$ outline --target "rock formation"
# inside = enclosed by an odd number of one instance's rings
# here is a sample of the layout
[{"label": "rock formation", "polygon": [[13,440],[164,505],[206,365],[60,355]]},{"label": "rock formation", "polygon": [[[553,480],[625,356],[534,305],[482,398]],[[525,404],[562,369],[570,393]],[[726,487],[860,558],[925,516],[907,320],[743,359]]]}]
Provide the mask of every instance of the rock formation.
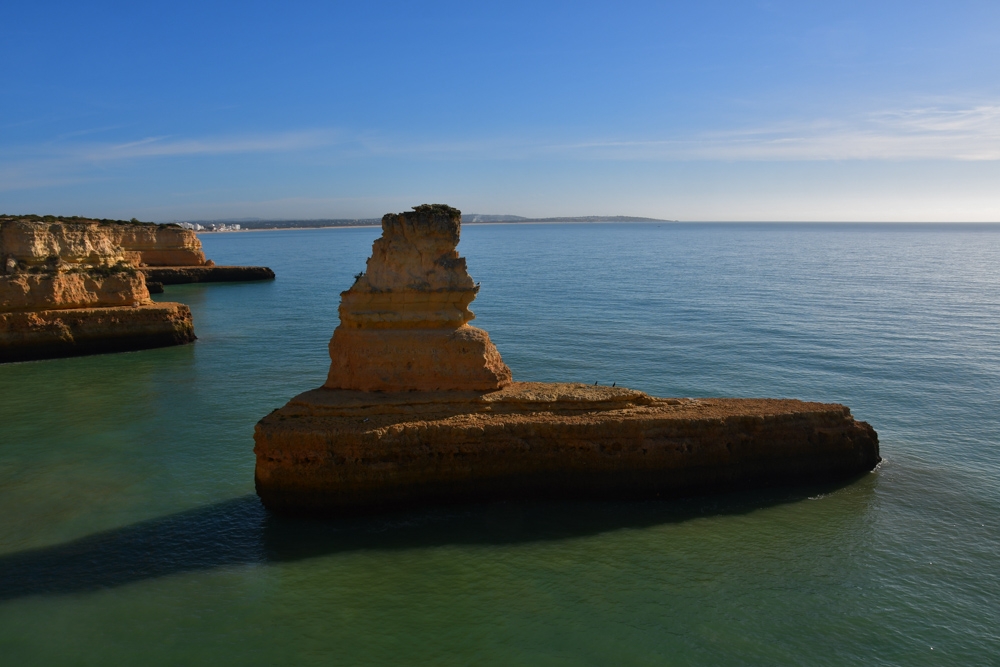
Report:
[{"label": "rock formation", "polygon": [[190,311],[185,305],[173,303],[154,304],[150,299],[143,275],[137,269],[138,253],[120,246],[120,230],[114,226],[80,222],[69,223],[16,220],[1,220],[0,225],[0,256],[3,272],[0,276],[0,362],[24,360],[97,352],[137,349],[190,342],[194,337]]},{"label": "rock formation", "polygon": [[511,374],[486,332],[466,324],[475,317],[469,308],[478,291],[455,247],[459,243],[460,211],[443,205],[423,205],[410,212],[382,217],[383,236],[375,241],[365,272],[358,277],[352,287],[341,294],[340,322],[329,345],[331,362],[326,388],[374,391],[496,390],[511,383]]},{"label": "rock formation", "polygon": [[459,239],[460,212],[442,205],[423,205],[408,213],[383,217],[383,237],[376,241],[365,273],[341,296],[340,321],[330,344],[331,366],[326,386],[301,394],[260,421],[255,429],[256,489],[267,508],[293,513],[338,513],[431,502],[537,497],[562,498],[660,497],[741,486],[845,479],[871,469],[879,462],[877,434],[868,424],[854,420],[846,406],[773,399],[659,399],[626,388],[514,382],[487,334],[466,324],[473,317],[468,307],[478,291],[455,249]]},{"label": "rock formation", "polygon": [[179,266],[210,266],[202,249],[201,243],[194,231],[171,225],[115,225],[113,231],[118,243],[125,251],[136,253],[138,257],[137,265],[144,266],[172,267]]},{"label": "rock formation", "polygon": [[194,231],[171,225],[118,225],[115,230],[120,247],[135,258],[136,263],[147,279],[165,285],[199,282],[224,282],[270,280],[276,278],[274,273],[269,267],[241,266],[218,266],[211,260],[206,259],[199,239]]}]

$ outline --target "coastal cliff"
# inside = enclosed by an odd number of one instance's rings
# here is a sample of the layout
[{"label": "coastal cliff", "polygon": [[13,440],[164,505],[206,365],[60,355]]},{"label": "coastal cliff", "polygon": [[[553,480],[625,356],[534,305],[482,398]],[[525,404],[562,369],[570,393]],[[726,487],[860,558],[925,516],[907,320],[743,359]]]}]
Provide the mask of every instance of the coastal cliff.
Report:
[{"label": "coastal cliff", "polygon": [[274,271],[267,267],[249,266],[218,266],[210,259],[206,259],[200,240],[194,231],[169,225],[124,225],[115,231],[120,245],[125,252],[136,258],[136,264],[148,280],[166,285],[202,282],[228,282],[270,280],[275,279]]},{"label": "coastal cliff", "polygon": [[122,239],[136,238],[136,234],[120,228],[140,225],[116,225],[91,222],[46,222],[27,220],[0,220],[0,260],[4,272],[0,276],[0,362],[17,361],[99,352],[138,349],[189,342],[195,338],[189,308],[179,303],[152,303],[142,274],[137,268],[142,252],[122,245]]},{"label": "coastal cliff", "polygon": [[120,225],[113,229],[118,243],[125,251],[136,253],[139,259],[138,264],[142,266],[204,266],[209,265],[201,246],[201,242],[193,231],[170,225]]},{"label": "coastal cliff", "polygon": [[9,216],[0,219],[3,227],[5,254],[19,258],[22,267],[43,266],[54,256],[69,264],[113,264],[120,261],[135,266],[150,280],[166,284],[268,280],[276,278],[274,272],[268,267],[244,266],[218,266],[210,259],[206,259],[200,240],[195,232],[176,225],[77,218],[60,219],[53,216],[24,216],[20,218]]},{"label": "coastal cliff", "polygon": [[844,480],[873,468],[879,462],[877,434],[868,424],[854,420],[846,406],[781,399],[668,399],[620,387],[515,382],[486,333],[467,324],[473,318],[469,306],[478,291],[458,253],[460,213],[442,205],[423,205],[408,213],[383,217],[383,237],[376,241],[366,270],[341,297],[340,322],[330,343],[331,366],[325,386],[299,395],[258,422],[255,432],[256,490],[267,508],[291,513],[343,513],[430,502],[546,497],[566,498],[665,497],[718,489],[824,480]]}]

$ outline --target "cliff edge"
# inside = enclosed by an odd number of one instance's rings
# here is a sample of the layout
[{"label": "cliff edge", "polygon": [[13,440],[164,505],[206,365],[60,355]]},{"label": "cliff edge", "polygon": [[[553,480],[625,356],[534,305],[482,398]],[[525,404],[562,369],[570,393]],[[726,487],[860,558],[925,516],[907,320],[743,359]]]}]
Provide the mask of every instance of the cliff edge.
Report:
[{"label": "cliff edge", "polygon": [[136,268],[142,254],[121,244],[127,233],[117,225],[105,225],[89,222],[47,222],[7,219],[0,223],[0,363],[100,352],[130,350],[185,343],[195,339],[190,310],[180,303],[152,303],[142,273]]}]

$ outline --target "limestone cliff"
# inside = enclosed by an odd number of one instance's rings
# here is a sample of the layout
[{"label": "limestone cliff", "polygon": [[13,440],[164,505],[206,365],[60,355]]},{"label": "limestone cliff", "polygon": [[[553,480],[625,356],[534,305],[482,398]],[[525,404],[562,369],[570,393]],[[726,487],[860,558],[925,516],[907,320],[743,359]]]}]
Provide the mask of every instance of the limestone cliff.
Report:
[{"label": "limestone cliff", "polygon": [[455,246],[459,243],[461,213],[455,209],[440,205],[422,205],[409,212],[383,216],[381,237],[375,241],[366,269],[351,288],[341,294],[340,322],[329,345],[331,363],[326,388],[374,391],[491,390],[510,384],[512,376],[486,332],[466,324],[475,317],[468,307],[479,292]]},{"label": "limestone cliff", "polygon": [[194,231],[170,225],[118,225],[111,230],[120,246],[127,252],[137,253],[140,266],[205,266],[210,265],[206,259],[200,241]]},{"label": "limestone cliff", "polygon": [[34,310],[55,310],[79,308],[115,306],[128,306],[149,303],[149,294],[142,274],[132,267],[116,267],[110,272],[98,269],[78,268],[62,271],[55,270],[36,273],[14,273],[0,277],[0,312],[10,312]]},{"label": "limestone cliff", "polygon": [[122,227],[139,225],[109,225],[86,221],[58,222],[23,220],[0,220],[0,338],[0,362],[167,345],[187,342],[194,339],[190,310],[181,304],[154,304],[150,299],[143,275],[135,266],[141,259],[140,252],[122,246]]},{"label": "limestone cliff", "polygon": [[129,251],[120,244],[120,234],[114,230],[119,226],[101,225],[95,222],[44,222],[24,220],[0,220],[0,251],[4,264],[5,274],[37,267],[55,269],[60,267],[85,266],[97,267],[112,266],[123,263],[138,265],[140,258],[139,254]]}]

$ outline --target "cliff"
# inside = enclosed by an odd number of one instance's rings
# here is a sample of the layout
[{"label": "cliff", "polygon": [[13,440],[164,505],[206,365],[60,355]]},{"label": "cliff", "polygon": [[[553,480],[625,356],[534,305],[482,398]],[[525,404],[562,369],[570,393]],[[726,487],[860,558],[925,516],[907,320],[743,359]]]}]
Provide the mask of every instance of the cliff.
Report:
[{"label": "cliff", "polygon": [[375,242],[366,270],[341,297],[340,322],[330,343],[331,366],[325,387],[305,392],[261,420],[255,429],[256,489],[266,507],[290,513],[339,513],[409,505],[413,503],[537,497],[570,498],[659,497],[766,484],[785,484],[816,480],[844,480],[871,469],[879,462],[877,434],[868,424],[854,420],[846,406],[773,399],[660,399],[626,388],[515,382],[486,333],[470,326],[470,304],[478,291],[457,251],[461,214],[450,207],[423,205],[408,213],[383,217],[383,236]]},{"label": "cliff", "polygon": [[183,304],[153,304],[142,275],[135,265],[142,259],[139,251],[121,246],[121,240],[129,236],[119,228],[128,225],[104,225],[92,222],[45,222],[25,220],[0,220],[0,262],[4,272],[0,276],[0,362],[177,344],[192,341],[194,336],[190,312]]},{"label": "cliff", "polygon": [[269,267],[244,266],[217,266],[212,260],[206,259],[199,239],[194,231],[170,225],[159,225],[152,228],[141,226],[131,226],[121,230],[121,244],[125,251],[137,254],[139,267],[148,280],[166,285],[199,282],[224,282],[272,280],[276,277]]},{"label": "cliff", "polygon": [[275,278],[274,272],[268,267],[218,266],[205,256],[200,240],[194,231],[174,225],[123,221],[95,220],[82,218],[60,219],[50,216],[42,219],[37,216],[11,217],[0,218],[4,236],[0,241],[7,255],[20,258],[22,268],[47,264],[48,258],[57,257],[66,264],[113,264],[123,262],[138,268],[148,279],[165,284],[269,280]]},{"label": "cliff", "polygon": [[112,231],[118,243],[125,251],[136,253],[139,259],[138,264],[146,266],[203,266],[210,265],[206,259],[200,241],[194,231],[170,225],[118,225]]}]

